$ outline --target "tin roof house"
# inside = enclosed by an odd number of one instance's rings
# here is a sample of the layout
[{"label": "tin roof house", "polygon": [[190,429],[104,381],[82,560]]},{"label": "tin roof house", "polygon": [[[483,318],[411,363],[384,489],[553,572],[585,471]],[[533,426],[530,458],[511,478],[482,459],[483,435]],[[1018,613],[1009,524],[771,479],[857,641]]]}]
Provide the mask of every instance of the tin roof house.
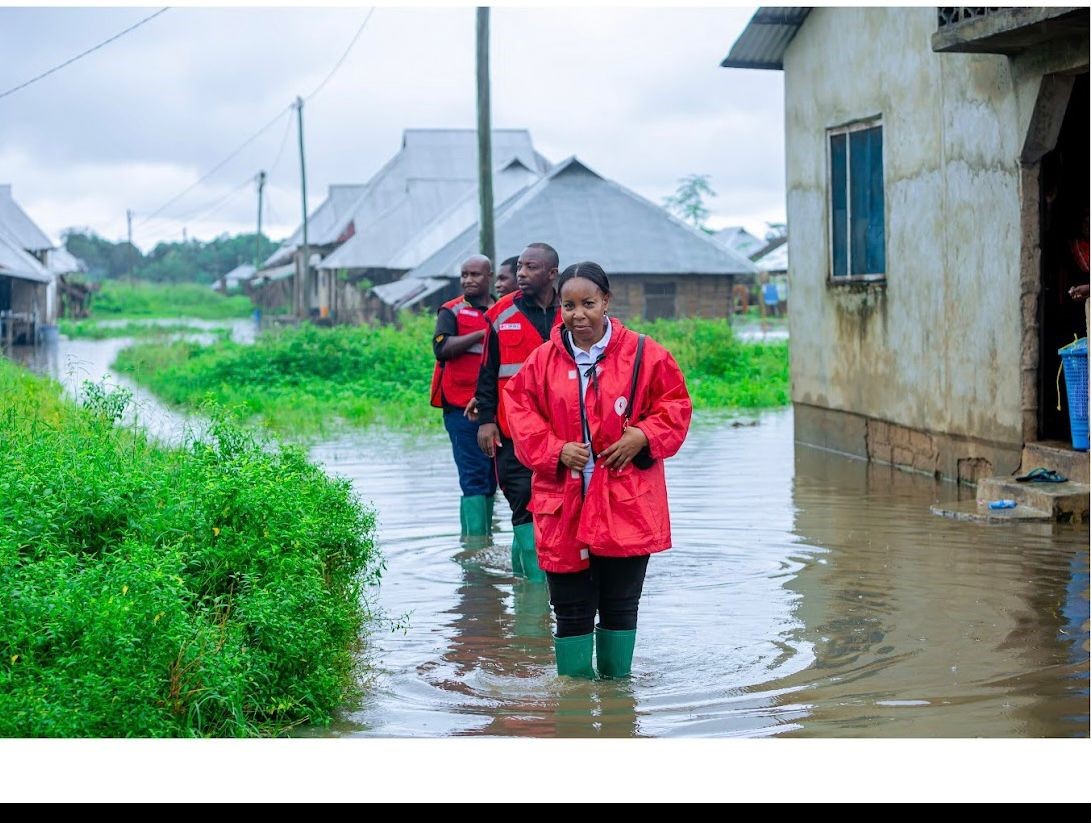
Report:
[{"label": "tin roof house", "polygon": [[[1070,285],[1087,282],[1089,10],[1085,7],[948,8],[944,7],[760,7],[720,65],[785,72],[786,179],[793,310],[788,321],[792,343],[791,374],[796,440],[943,478],[978,484],[992,474],[1007,476],[1021,466],[1048,466],[1087,484],[1088,457],[1072,453],[1067,392],[1057,390],[1058,349],[1086,333],[1085,308],[1067,295]],[[1085,517],[1088,497],[1083,485],[1081,511],[1067,513]]]}]

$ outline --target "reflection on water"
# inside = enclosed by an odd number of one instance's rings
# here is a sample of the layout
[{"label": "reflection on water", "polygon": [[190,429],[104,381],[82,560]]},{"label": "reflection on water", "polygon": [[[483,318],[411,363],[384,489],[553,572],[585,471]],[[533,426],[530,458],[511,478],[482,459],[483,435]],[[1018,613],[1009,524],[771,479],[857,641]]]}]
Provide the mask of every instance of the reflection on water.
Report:
[{"label": "reflection on water", "polygon": [[756,427],[699,420],[681,454],[667,464],[675,548],[650,560],[631,681],[585,682],[554,675],[548,604],[544,589],[510,577],[508,510],[498,500],[496,541],[471,549],[458,542],[458,483],[443,434],[413,438],[397,435],[345,438],[314,447],[312,457],[351,481],[381,512],[380,539],[389,566],[378,599],[388,615],[409,615],[409,628],[371,639],[379,672],[373,689],[333,727],[332,734],[382,736],[516,735],[541,737],[722,736],[1052,737],[1088,736],[1087,527],[1032,525],[991,527],[933,517],[927,506],[957,494],[953,486],[793,444],[791,412],[764,415]]},{"label": "reflection on water", "polygon": [[[470,546],[459,540],[459,492],[448,440],[441,430],[423,434],[368,432],[319,443],[310,454],[331,472],[349,478],[362,498],[375,504],[387,570],[376,598],[383,614],[404,628],[375,630],[367,645],[376,669],[358,705],[347,706],[332,728],[306,731],[313,735],[400,737],[497,736],[564,737],[1088,737],[1088,535],[1087,526],[983,525],[933,517],[927,507],[960,493],[950,485],[793,444],[791,411],[761,415],[756,426],[699,418],[682,452],[667,464],[675,548],[650,559],[631,680],[590,682],[555,677],[548,601],[544,588],[510,576],[510,510],[498,495],[495,539]],[[35,369],[64,381],[101,378],[124,341],[69,341],[25,355]],[[187,422],[136,388],[140,421],[170,440]]]}]

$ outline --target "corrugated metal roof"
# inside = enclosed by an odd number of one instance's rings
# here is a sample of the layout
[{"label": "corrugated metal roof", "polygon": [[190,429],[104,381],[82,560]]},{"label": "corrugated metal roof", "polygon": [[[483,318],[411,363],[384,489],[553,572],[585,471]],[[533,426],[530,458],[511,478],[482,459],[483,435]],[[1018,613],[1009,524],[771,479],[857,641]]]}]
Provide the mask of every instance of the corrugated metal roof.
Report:
[{"label": "corrugated metal roof", "polygon": [[295,275],[296,271],[296,265],[294,261],[279,266],[261,269],[258,273],[251,281],[257,286],[269,281],[273,281],[282,280]]},{"label": "corrugated metal roof", "polygon": [[11,184],[0,184],[0,224],[22,249],[33,251],[40,251],[53,248],[54,244],[48,237],[21,208],[15,201],[13,197]]},{"label": "corrugated metal roof", "polygon": [[733,45],[728,55],[721,63],[721,67],[782,70],[785,51],[810,12],[812,7],[760,7]]},{"label": "corrugated metal roof", "polygon": [[[609,273],[650,274],[694,274],[715,275],[757,272],[750,261],[669,214],[665,210],[616,183],[603,178],[573,157],[558,165],[543,179],[498,207],[495,226],[497,254],[500,258],[519,253],[528,243],[542,241],[557,249],[563,267],[575,261],[594,260]],[[462,260],[477,251],[478,227],[476,222],[405,276],[409,278],[457,277]]]},{"label": "corrugated metal roof", "polygon": [[56,276],[50,272],[21,247],[21,243],[14,236],[4,229],[0,227],[0,275],[38,282],[48,283]]},{"label": "corrugated metal roof", "polygon": [[[368,188],[368,184],[335,184],[329,186],[327,198],[308,219],[308,243],[318,246],[336,242],[351,221],[354,208]],[[302,241],[302,226],[300,225],[292,236],[283,242],[265,262],[265,266],[275,265],[289,258]]]},{"label": "corrugated metal roof", "polygon": [[[320,231],[311,225],[330,200],[323,203],[308,222],[308,242],[314,246],[335,243],[351,225],[358,235],[399,205],[407,196],[411,185],[431,190],[418,193],[419,202],[416,217],[418,227],[436,218],[438,211],[425,212],[424,205],[429,195],[443,201],[438,210],[444,210],[470,186],[477,185],[477,133],[475,129],[408,129],[403,132],[402,149],[372,177],[347,210],[339,210]],[[522,129],[500,129],[492,131],[492,155],[495,169],[505,168],[515,158],[528,168],[544,174],[550,167],[549,162],[534,150],[529,131]],[[286,258],[302,243],[302,225],[265,264],[272,265]]]},{"label": "corrugated metal roof", "polygon": [[70,253],[62,244],[57,248],[50,251],[47,257],[48,269],[52,272],[58,274],[69,274],[89,271],[87,265],[84,261]]},{"label": "corrugated metal roof", "polygon": [[740,226],[734,226],[725,228],[714,233],[712,237],[717,241],[731,249],[747,257],[763,248],[765,244],[762,240],[753,235]]},{"label": "corrugated metal roof", "polygon": [[409,279],[403,278],[396,281],[373,287],[371,291],[385,303],[396,310],[409,307],[430,295],[449,285],[449,281],[442,279]]},{"label": "corrugated metal roof", "polygon": [[784,272],[788,271],[788,245],[786,241],[753,261],[755,265],[760,271],[773,272]]},{"label": "corrugated metal roof", "polygon": [[[382,268],[405,270],[413,268],[478,219],[478,187],[476,182],[468,185],[462,184],[458,194],[422,185],[410,188],[406,199],[381,219],[376,221],[365,231],[357,234],[322,261],[319,268]],[[519,160],[512,160],[507,167],[494,174],[494,202],[500,203],[540,179],[540,174],[527,168]],[[441,200],[422,202],[426,196],[433,197],[440,193],[444,196]],[[430,219],[420,219],[425,214],[436,215]]]},{"label": "corrugated metal roof", "polygon": [[256,270],[254,265],[249,263],[243,263],[233,269],[224,275],[222,279],[228,284],[237,284],[252,277]]}]

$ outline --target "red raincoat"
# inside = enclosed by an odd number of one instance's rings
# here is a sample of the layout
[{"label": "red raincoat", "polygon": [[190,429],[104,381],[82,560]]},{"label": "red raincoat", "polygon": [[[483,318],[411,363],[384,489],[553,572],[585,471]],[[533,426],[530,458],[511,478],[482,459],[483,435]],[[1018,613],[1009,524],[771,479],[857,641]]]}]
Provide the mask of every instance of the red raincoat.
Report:
[{"label": "red raincoat", "polygon": [[[535,538],[540,567],[549,572],[570,573],[589,568],[588,554],[613,557],[648,555],[671,547],[671,538],[663,459],[677,454],[688,432],[692,406],[682,373],[669,351],[646,337],[631,422],[646,434],[655,463],[646,470],[630,464],[617,473],[597,464],[584,497],[582,493],[582,475],[559,462],[563,444],[583,441],[579,402],[579,379],[576,364],[562,342],[561,327],[555,327],[549,341],[538,347],[504,389],[516,456],[533,471],[530,510],[534,514]],[[589,380],[585,403],[595,456],[622,437],[638,337],[612,317],[612,336],[598,368],[598,392]]]}]

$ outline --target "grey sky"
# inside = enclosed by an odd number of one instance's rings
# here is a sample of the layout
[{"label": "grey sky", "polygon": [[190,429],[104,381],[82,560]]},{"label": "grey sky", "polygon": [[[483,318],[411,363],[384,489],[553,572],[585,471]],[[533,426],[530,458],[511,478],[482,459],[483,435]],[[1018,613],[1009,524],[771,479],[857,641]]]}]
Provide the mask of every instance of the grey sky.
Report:
[{"label": "grey sky", "polygon": [[[208,180],[153,220],[147,216],[196,181],[299,95],[308,96],[330,72],[367,13],[367,8],[175,8],[106,47],[0,102],[0,182],[12,182],[15,198],[54,239],[66,226],[88,226],[112,240],[125,236],[125,208],[134,209],[134,242],[146,249],[158,241],[181,239],[183,224],[192,238],[253,229],[257,202],[252,178],[260,168],[269,171],[267,226],[272,237],[285,236],[299,221],[299,171],[294,116],[285,116]],[[753,7],[544,9],[497,7],[492,12],[492,106],[494,127],[528,127],[539,151],[554,162],[574,154],[600,173],[659,203],[686,173],[710,174],[718,196],[710,201],[713,227],[741,223],[758,232],[765,221],[784,219],[782,73],[730,70],[717,66],[753,12]],[[331,183],[364,182],[398,150],[401,131],[408,127],[474,127],[474,12],[471,7],[419,9],[379,6],[337,75],[304,107],[309,205],[313,211]],[[155,8],[0,8],[0,93],[134,24]]]}]

